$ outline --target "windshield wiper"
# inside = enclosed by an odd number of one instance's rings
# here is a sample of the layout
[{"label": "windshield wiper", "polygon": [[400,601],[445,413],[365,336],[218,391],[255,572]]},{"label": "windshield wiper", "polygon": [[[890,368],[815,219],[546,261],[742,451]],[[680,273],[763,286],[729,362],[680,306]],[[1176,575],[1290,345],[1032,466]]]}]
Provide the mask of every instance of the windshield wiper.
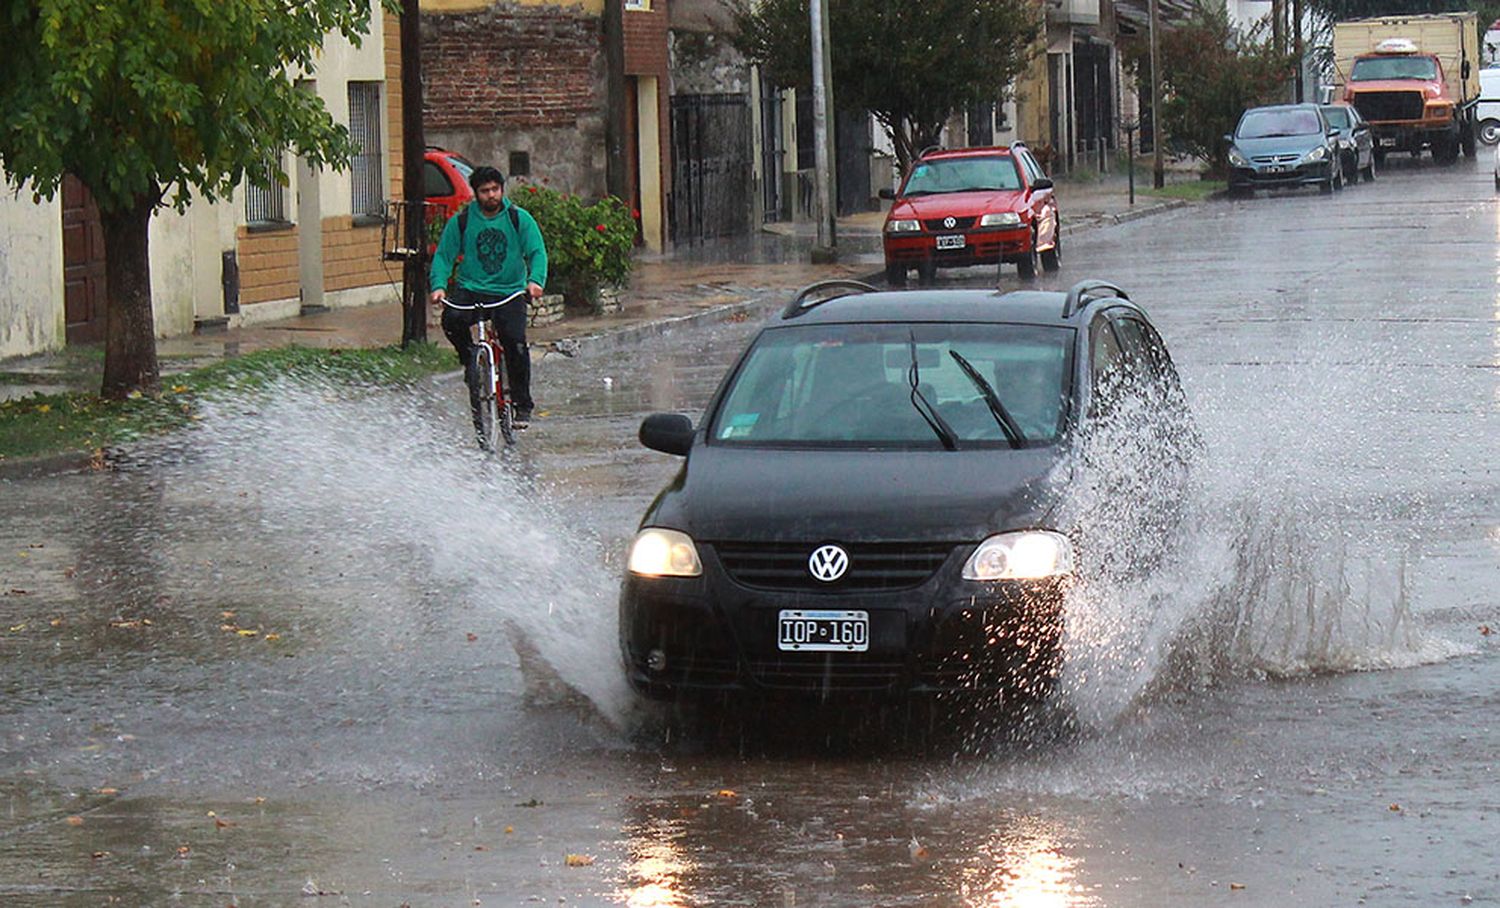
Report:
[{"label": "windshield wiper", "polygon": [[980,392],[990,411],[1013,449],[1018,449],[1024,446],[1025,436],[1004,407],[994,389],[971,363],[957,351],[949,350],[950,355],[958,364],[965,374]]},{"label": "windshield wiper", "polygon": [[914,332],[911,332],[909,344],[911,362],[908,374],[909,385],[911,390],[910,398],[914,407],[938,437],[946,450],[953,451],[958,449],[956,433],[921,391],[917,351]]}]

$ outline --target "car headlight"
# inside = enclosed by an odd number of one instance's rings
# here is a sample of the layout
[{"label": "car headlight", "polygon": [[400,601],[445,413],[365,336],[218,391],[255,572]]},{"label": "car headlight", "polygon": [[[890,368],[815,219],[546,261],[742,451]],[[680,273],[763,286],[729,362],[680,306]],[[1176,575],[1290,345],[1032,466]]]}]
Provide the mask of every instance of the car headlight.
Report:
[{"label": "car headlight", "polygon": [[915,232],[919,232],[921,229],[920,221],[913,219],[899,219],[890,221],[886,227],[886,231],[890,233]]},{"label": "car headlight", "polygon": [[1020,215],[1014,212],[985,213],[980,219],[979,227],[1011,227],[1018,226],[1022,223]]},{"label": "car headlight", "polygon": [[636,575],[658,577],[695,577],[702,575],[702,566],[692,539],[686,534],[675,530],[660,528],[647,528],[638,532],[631,544],[627,563],[629,572]]},{"label": "car headlight", "polygon": [[1303,161],[1316,162],[1324,160],[1327,156],[1327,149],[1323,146],[1319,146],[1310,151],[1304,156]]},{"label": "car headlight", "polygon": [[966,562],[961,576],[967,580],[991,581],[1014,579],[1040,579],[1071,574],[1073,570],[1073,547],[1067,537],[1057,532],[1041,530],[1029,530],[997,534],[984,540]]},{"label": "car headlight", "polygon": [[1227,154],[1228,161],[1232,166],[1241,167],[1245,167],[1249,166],[1249,160],[1236,148],[1230,147]]}]

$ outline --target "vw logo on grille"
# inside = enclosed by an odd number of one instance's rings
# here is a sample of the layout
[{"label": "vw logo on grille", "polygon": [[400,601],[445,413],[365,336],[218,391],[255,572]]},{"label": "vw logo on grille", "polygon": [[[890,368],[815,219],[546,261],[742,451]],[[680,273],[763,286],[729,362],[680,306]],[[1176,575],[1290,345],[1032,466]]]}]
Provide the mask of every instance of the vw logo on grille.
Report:
[{"label": "vw logo on grille", "polygon": [[824,582],[832,582],[838,580],[848,570],[849,560],[847,552],[838,545],[829,544],[817,548],[810,557],[808,563],[810,572],[814,578]]},{"label": "vw logo on grille", "polygon": [[944,218],[943,224],[945,228],[950,229],[954,228],[956,225],[956,219],[951,216]]}]

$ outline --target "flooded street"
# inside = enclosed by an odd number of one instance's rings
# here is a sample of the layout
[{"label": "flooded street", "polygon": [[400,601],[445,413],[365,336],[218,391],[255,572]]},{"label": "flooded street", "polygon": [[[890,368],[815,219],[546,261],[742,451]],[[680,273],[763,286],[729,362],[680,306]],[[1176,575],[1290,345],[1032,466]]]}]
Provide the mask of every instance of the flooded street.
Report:
[{"label": "flooded street", "polygon": [[[614,635],[624,542],[678,462],[635,443],[640,417],[658,409],[698,414],[755,322],[680,332],[588,358],[547,357],[535,372],[542,417],[500,464],[467,449],[459,383],[366,395],[288,384],[272,399],[214,409],[196,430],[138,450],[121,471],[0,483],[0,902],[7,906],[262,905],[1000,906],[1411,905],[1500,904],[1500,612],[1500,214],[1489,171],[1466,160],[1449,170],[1393,158],[1374,185],[1213,203],[1067,238],[1063,270],[1037,283],[1056,290],[1089,276],[1117,282],[1150,312],[1174,357],[1209,447],[1182,556],[1139,583],[1085,591],[1068,623],[1068,659],[1055,709],[1011,733],[934,753],[866,740],[830,746],[819,719],[782,714],[708,742],[683,741],[625,690]],[[991,269],[941,275],[944,285],[990,286]]]}]

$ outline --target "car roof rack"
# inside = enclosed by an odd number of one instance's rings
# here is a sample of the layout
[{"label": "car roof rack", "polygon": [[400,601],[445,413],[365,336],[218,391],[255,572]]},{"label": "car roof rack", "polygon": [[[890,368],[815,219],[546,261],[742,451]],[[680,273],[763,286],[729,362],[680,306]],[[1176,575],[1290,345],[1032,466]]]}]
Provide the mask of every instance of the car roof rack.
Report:
[{"label": "car roof rack", "polygon": [[814,283],[802,289],[797,295],[782,311],[781,318],[786,319],[794,318],[826,302],[848,295],[876,292],[878,288],[861,281],[849,279],[832,279]]},{"label": "car roof rack", "polygon": [[1128,301],[1130,296],[1115,284],[1101,280],[1087,279],[1074,284],[1067,293],[1062,313],[1064,319],[1069,318],[1090,300],[1101,298],[1116,298]]}]

